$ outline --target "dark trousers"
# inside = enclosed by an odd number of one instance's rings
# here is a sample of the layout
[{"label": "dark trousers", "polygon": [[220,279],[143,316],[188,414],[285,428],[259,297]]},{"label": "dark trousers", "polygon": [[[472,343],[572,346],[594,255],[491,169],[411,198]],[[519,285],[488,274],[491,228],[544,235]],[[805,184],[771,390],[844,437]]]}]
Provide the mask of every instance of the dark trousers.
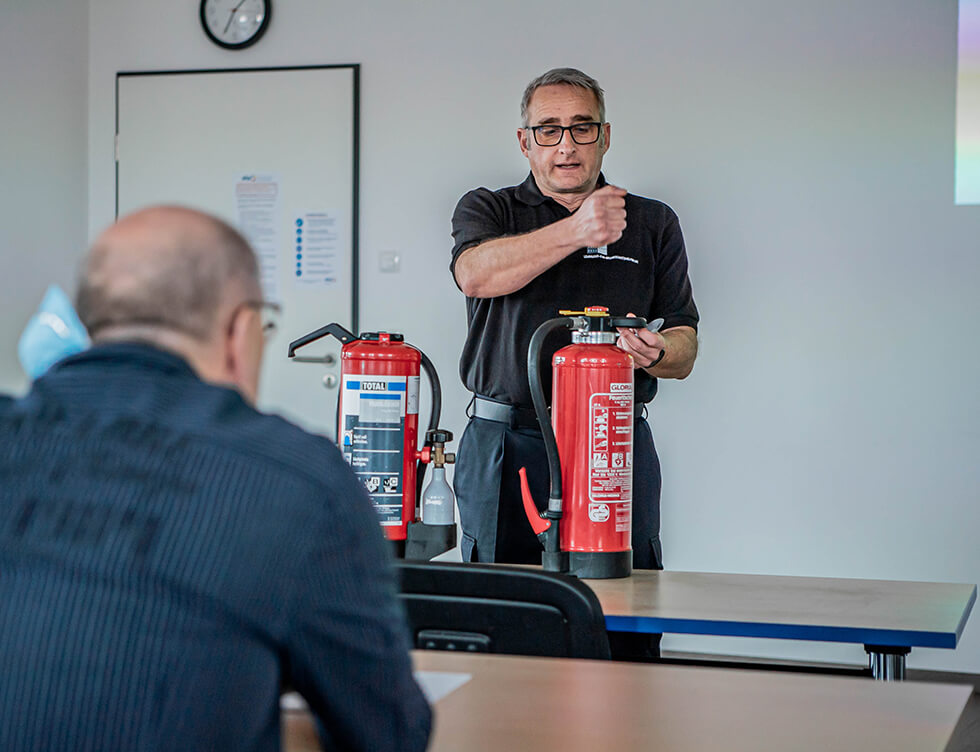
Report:
[{"label": "dark trousers", "polygon": [[[503,423],[479,418],[471,418],[460,440],[454,473],[454,483],[462,530],[461,554],[464,561],[515,563],[540,563],[542,547],[531,528],[524,510],[520,490],[518,470],[525,466],[532,495],[542,509],[547,502],[549,490],[549,475],[544,443],[539,430],[532,428],[515,428]],[[661,475],[660,465],[649,426],[644,418],[634,420],[632,536],[633,566],[638,569],[663,569],[662,551],[659,534]]]}]

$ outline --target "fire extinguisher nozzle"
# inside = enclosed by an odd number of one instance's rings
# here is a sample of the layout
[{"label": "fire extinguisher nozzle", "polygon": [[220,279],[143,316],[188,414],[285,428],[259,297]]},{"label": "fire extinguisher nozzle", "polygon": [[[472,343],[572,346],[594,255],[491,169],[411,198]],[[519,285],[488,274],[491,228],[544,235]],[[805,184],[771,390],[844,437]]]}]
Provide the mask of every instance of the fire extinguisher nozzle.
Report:
[{"label": "fire extinguisher nozzle", "polygon": [[551,527],[551,521],[543,518],[539,512],[531,494],[526,473],[526,468],[522,467],[519,471],[522,499],[526,515],[533,530],[536,535],[540,535],[546,531]]}]

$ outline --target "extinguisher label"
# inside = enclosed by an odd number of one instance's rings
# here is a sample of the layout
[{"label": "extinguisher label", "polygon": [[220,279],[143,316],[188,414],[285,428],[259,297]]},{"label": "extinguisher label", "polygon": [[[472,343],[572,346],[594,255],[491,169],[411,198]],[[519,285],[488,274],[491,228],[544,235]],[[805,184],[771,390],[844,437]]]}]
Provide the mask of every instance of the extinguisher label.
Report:
[{"label": "extinguisher label", "polygon": [[[345,378],[342,397],[343,431],[341,447],[344,456],[367,490],[381,519],[381,525],[400,525],[402,512],[403,452],[406,409],[411,399],[410,394],[412,377],[386,375],[382,376],[361,375]],[[417,413],[418,391],[418,377],[414,377],[414,398]]]},{"label": "extinguisher label", "polygon": [[420,376],[409,376],[407,384],[406,407],[407,414],[418,414],[419,410],[419,400]]},{"label": "extinguisher label", "polygon": [[633,412],[633,392],[630,384],[612,384],[610,393],[594,393],[590,399],[590,446],[591,460],[589,470],[589,517],[594,522],[606,522],[613,513],[617,532],[629,531],[631,521]]}]

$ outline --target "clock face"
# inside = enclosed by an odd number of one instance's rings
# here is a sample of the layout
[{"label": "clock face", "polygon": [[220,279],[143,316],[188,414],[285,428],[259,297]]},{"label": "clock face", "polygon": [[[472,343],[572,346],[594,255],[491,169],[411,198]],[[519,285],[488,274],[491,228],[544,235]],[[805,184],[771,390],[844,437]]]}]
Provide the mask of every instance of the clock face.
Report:
[{"label": "clock face", "polygon": [[264,32],[268,25],[271,13],[271,0],[202,0],[200,7],[200,18],[206,34],[215,43],[228,49],[240,49],[256,42]]}]

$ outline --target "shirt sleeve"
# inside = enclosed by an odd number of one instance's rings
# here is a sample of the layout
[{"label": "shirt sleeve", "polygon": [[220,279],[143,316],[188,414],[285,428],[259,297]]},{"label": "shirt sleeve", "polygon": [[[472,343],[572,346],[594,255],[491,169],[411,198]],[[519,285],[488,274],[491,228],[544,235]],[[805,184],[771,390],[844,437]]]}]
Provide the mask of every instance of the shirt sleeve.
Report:
[{"label": "shirt sleeve", "polygon": [[331,479],[326,493],[338,503],[330,504],[330,519],[309,534],[312,542],[298,559],[294,574],[291,627],[287,639],[289,679],[296,691],[303,695],[320,722],[332,748],[354,750],[420,752],[426,748],[432,721],[431,710],[412,674],[408,630],[403,609],[396,597],[395,576],[376,514],[363,488],[339,458],[328,472]]},{"label": "shirt sleeve", "polygon": [[452,218],[452,234],[455,244],[452,250],[450,269],[455,279],[455,266],[458,258],[465,251],[485,241],[505,235],[505,220],[503,207],[496,195],[487,188],[479,188],[465,194],[458,203]]},{"label": "shirt sleeve", "polygon": [[667,216],[657,255],[653,308],[650,318],[664,318],[663,329],[681,326],[688,326],[698,330],[699,314],[694,300],[688,272],[688,260],[683,236],[677,215],[670,208],[666,207]]}]

